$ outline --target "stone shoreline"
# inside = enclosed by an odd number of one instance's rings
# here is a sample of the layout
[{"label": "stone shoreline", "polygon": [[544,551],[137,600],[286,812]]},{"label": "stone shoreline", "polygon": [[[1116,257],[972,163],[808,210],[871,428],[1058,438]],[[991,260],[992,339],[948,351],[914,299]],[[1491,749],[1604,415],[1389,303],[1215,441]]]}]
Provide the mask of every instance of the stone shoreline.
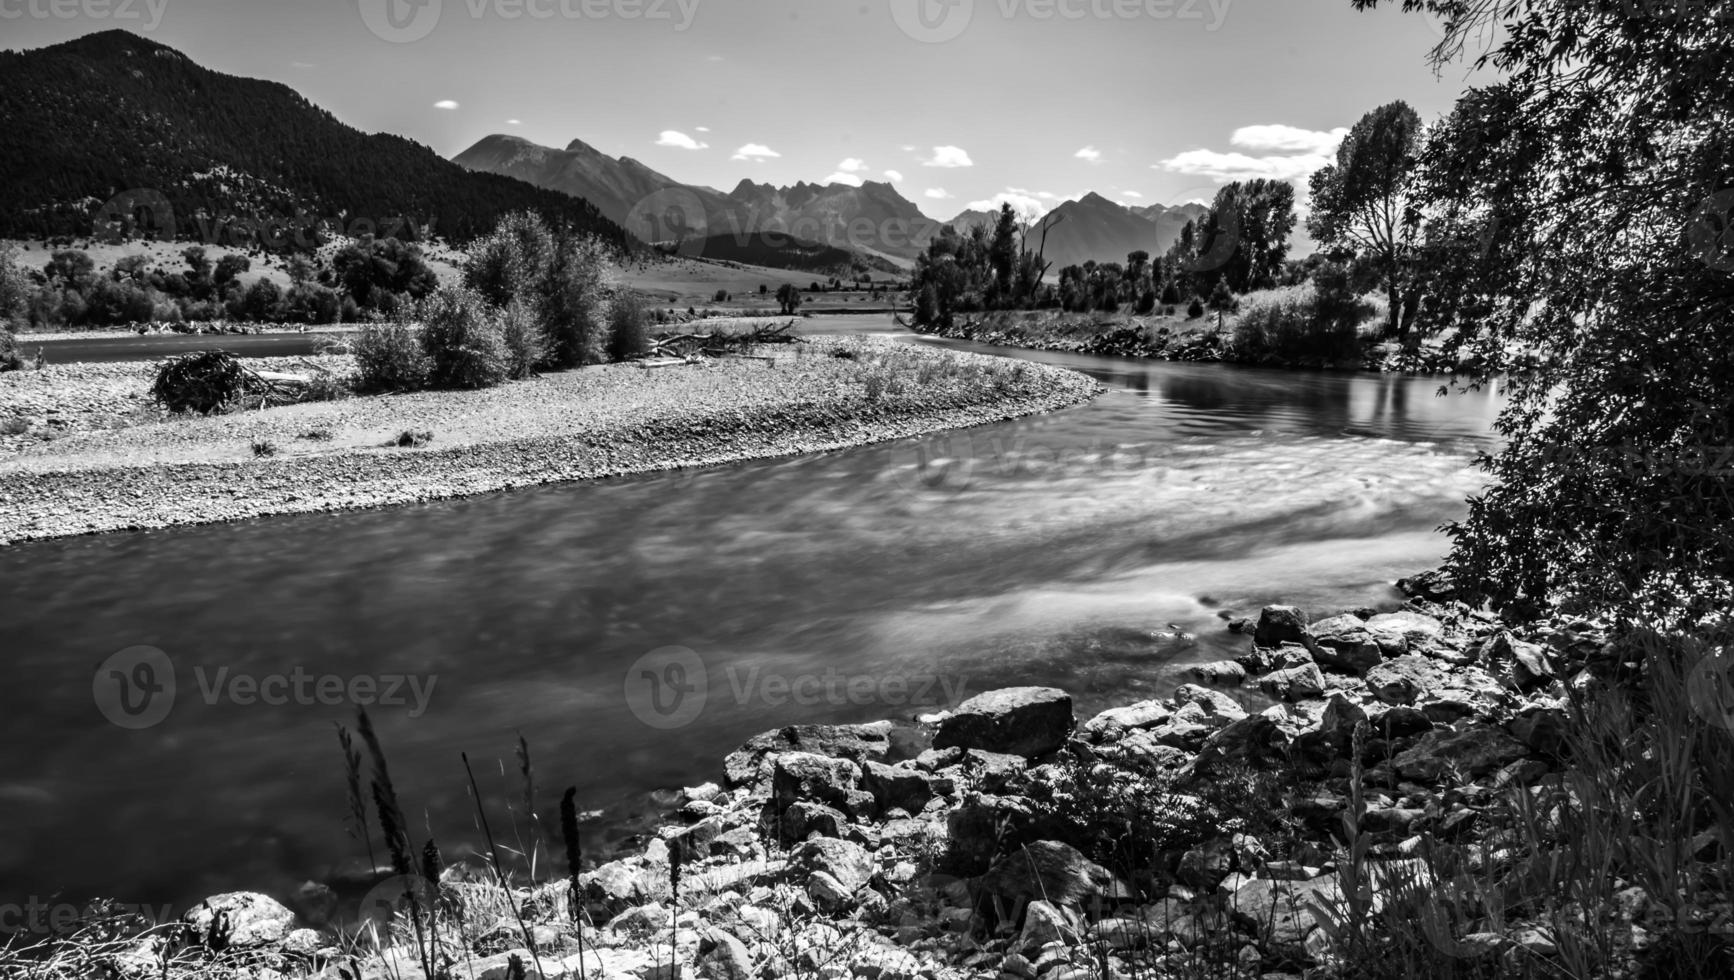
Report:
[{"label": "stone shoreline", "polygon": [[[1430,574],[1400,583],[1411,600],[1390,613],[1359,610],[1310,622],[1297,608],[1273,606],[1227,627],[1250,636],[1244,655],[1198,668],[1171,699],[1119,706],[1078,724],[1066,692],[1041,687],[992,690],[922,723],[914,744],[893,723],[796,726],[760,734],[727,757],[723,782],[685,789],[669,822],[636,853],[585,872],[579,880],[582,948],[567,880],[519,888],[511,904],[534,913],[525,924],[501,915],[497,885],[449,871],[438,887],[457,938],[441,955],[451,977],[495,980],[527,976],[668,980],[676,975],[741,979],[792,975],[949,980],[978,976],[1055,980],[1104,976],[1243,976],[1285,980],[1342,964],[1333,916],[1351,902],[1438,901],[1421,840],[1452,841],[1489,881],[1511,875],[1522,855],[1497,847],[1500,793],[1558,785],[1567,692],[1608,650],[1599,625],[1568,619],[1514,628],[1452,599],[1449,580]],[[257,937],[250,949],[278,969],[328,966],[340,955],[329,928],[343,917],[331,889],[310,882],[289,906],[250,892],[215,897],[189,920],[226,908]],[[1545,927],[1515,921],[1473,930],[1459,920],[1428,933],[1441,957],[1488,966],[1552,955]],[[1150,815],[1163,837],[1133,840],[1150,861],[1126,868],[1084,852],[1077,815],[1127,804]],[[398,946],[361,964],[362,977],[421,980],[404,917]],[[1225,804],[1224,788],[1263,778],[1292,789],[1279,812],[1249,800]],[[1231,691],[1255,686],[1279,703],[1250,713]],[[374,901],[394,904],[402,879],[375,886]]]},{"label": "stone shoreline", "polygon": [[[875,340],[815,338],[769,352],[774,361],[712,361],[650,372],[625,364],[569,372],[480,392],[440,392],[315,403],[201,419],[179,419],[67,435],[43,443],[13,436],[11,453],[0,451],[0,543],[104,532],[201,524],[284,514],[379,508],[531,486],[834,450],[1029,416],[1085,403],[1105,390],[1098,382],[1064,369]],[[876,396],[864,392],[862,372],[911,373],[904,388]],[[396,432],[431,430],[433,441],[420,449],[390,447]],[[917,384],[912,373],[924,364],[952,366],[958,373]],[[54,383],[54,371],[78,373],[76,365],[20,375],[24,383]],[[148,383],[141,368],[129,366],[124,388]],[[255,458],[252,446],[269,442],[274,455]],[[6,376],[0,376],[0,409],[7,408]]]}]

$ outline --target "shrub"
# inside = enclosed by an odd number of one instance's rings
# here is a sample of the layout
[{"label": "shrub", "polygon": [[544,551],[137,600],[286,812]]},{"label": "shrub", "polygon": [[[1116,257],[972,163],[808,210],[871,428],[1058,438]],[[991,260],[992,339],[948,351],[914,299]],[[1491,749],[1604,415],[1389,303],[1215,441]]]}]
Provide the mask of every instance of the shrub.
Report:
[{"label": "shrub", "polygon": [[477,291],[493,305],[505,308],[515,299],[531,302],[546,289],[554,264],[556,249],[554,237],[540,216],[530,212],[513,212],[502,217],[493,232],[474,243],[470,250],[470,260],[464,271],[465,285]]},{"label": "shrub", "polygon": [[1194,297],[1189,304],[1187,308],[1188,319],[1197,319],[1202,317],[1205,312],[1205,307],[1202,301],[1198,298]]},{"label": "shrub", "polygon": [[355,338],[353,345],[357,368],[357,389],[366,392],[414,391],[426,386],[431,366],[415,332],[408,324],[395,321],[365,324]]},{"label": "shrub", "polygon": [[419,340],[429,363],[428,382],[432,387],[450,389],[478,389],[497,385],[507,378],[509,363],[499,322],[478,293],[465,288],[440,288],[418,304],[418,313],[423,324]]},{"label": "shrub", "polygon": [[514,299],[500,313],[501,340],[504,346],[507,378],[521,380],[534,376],[535,368],[547,358],[547,347],[531,302],[521,299]]},{"label": "shrub", "polygon": [[713,297],[713,302],[720,303],[726,303],[730,301],[731,297],[729,292],[725,289],[718,289]]},{"label": "shrub", "polygon": [[542,324],[548,350],[547,363],[560,369],[603,362],[606,354],[605,304],[607,287],[607,259],[603,245],[591,237],[565,239],[557,246],[544,301]]},{"label": "shrub", "polygon": [[641,303],[635,294],[627,290],[621,290],[615,297],[610,309],[609,356],[612,361],[623,361],[648,354],[651,346],[649,330]]},{"label": "shrub", "polygon": [[1287,359],[1320,358],[1330,361],[1357,357],[1361,351],[1359,325],[1370,311],[1350,290],[1346,276],[1327,276],[1322,273],[1314,284],[1263,292],[1247,296],[1233,335],[1233,347],[1241,357],[1273,356]]},{"label": "shrub", "polygon": [[152,390],[153,397],[173,412],[196,412],[208,414],[222,410],[235,402],[246,390],[247,376],[235,357],[223,351],[207,351],[168,359],[159,366]]},{"label": "shrub", "polygon": [[434,433],[428,430],[406,430],[401,433],[389,444],[401,448],[419,448],[428,444],[434,439]]},{"label": "shrub", "polygon": [[251,448],[252,452],[255,457],[263,458],[274,456],[279,452],[278,448],[272,441],[260,439],[252,441]]}]

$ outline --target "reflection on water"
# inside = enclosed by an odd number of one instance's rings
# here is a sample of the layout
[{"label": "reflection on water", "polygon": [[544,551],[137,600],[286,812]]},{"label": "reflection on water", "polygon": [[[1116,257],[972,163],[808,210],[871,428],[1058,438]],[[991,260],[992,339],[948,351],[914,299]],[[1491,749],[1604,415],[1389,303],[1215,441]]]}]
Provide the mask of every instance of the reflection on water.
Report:
[{"label": "reflection on water", "polygon": [[[1035,360],[1081,367],[1114,387],[1095,404],[1045,417],[882,446],[709,470],[522,491],[382,512],[274,518],[238,525],[39,543],[0,551],[11,669],[0,703],[11,751],[0,784],[0,900],[64,890],[161,904],[240,886],[286,890],[366,851],[345,835],[342,767],[331,724],[351,715],[338,704],[239,704],[227,688],[208,695],[218,676],[411,677],[433,685],[425,714],[383,705],[374,712],[411,817],[458,854],[474,832],[457,753],[508,762],[477,774],[496,801],[518,798],[512,739],[529,739],[547,812],[567,784],[594,808],[719,775],[721,755],[750,734],[789,723],[903,717],[1008,683],[1055,683],[1078,696],[1081,712],[1173,687],[1180,667],[1234,651],[1217,615],[1281,597],[1321,611],[1391,601],[1390,580],[1437,560],[1444,544],[1433,528],[1459,515],[1496,406],[1488,394],[1435,397],[1438,381],[1127,362],[1036,353]],[[108,725],[92,702],[92,669],[110,653],[144,643],[173,657],[179,693],[167,721],[140,732]],[[702,710],[683,728],[645,725],[645,690],[630,687],[629,668],[649,650],[688,647],[703,663]],[[496,826],[513,822],[501,801]]]}]

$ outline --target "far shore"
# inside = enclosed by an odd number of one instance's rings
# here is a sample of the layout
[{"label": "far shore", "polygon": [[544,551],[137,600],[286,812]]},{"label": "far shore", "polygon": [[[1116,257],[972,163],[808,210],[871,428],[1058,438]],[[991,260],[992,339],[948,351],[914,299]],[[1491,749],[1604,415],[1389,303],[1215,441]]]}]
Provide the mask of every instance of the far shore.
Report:
[{"label": "far shore", "polygon": [[[766,359],[722,359],[649,370],[632,363],[586,368],[488,390],[355,398],[198,418],[165,418],[147,402],[152,364],[51,365],[43,371],[0,375],[0,415],[24,419],[31,431],[0,437],[0,543],[240,520],[270,515],[378,508],[486,493],[520,487],[828,451],[1012,419],[1078,405],[1097,397],[1103,386],[1083,375],[1056,367],[864,338],[815,338],[761,349]],[[348,357],[283,359],[282,370],[349,369]],[[418,446],[397,445],[409,433],[432,435]],[[274,358],[250,363],[273,370]]]}]

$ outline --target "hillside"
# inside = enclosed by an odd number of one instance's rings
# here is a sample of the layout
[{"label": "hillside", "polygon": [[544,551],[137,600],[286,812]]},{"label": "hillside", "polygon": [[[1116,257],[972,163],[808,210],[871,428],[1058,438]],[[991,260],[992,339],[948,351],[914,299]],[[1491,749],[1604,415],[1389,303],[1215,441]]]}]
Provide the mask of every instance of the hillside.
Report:
[{"label": "hillside", "polygon": [[[225,75],[201,67],[174,49],[117,29],[32,51],[0,53],[0,237],[25,238],[90,235],[97,212],[119,196],[119,220],[97,231],[127,231],[241,246],[264,239],[278,250],[311,240],[312,232],[395,233],[402,237],[440,236],[460,243],[488,229],[505,211],[531,209],[622,246],[630,237],[592,205],[497,175],[474,173],[445,160],[425,146],[390,134],[363,134],[279,83]],[[164,229],[165,207],[172,209],[173,229]],[[261,225],[289,231],[262,235]]]}]

